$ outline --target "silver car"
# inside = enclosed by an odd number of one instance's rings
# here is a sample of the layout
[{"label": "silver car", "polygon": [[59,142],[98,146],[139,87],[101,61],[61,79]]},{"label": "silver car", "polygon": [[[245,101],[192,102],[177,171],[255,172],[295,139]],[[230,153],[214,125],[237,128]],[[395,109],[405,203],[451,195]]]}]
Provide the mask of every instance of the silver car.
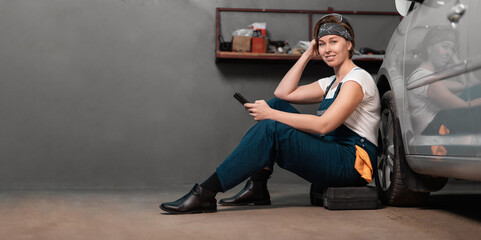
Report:
[{"label": "silver car", "polygon": [[481,0],[396,0],[396,8],[404,17],[395,31],[386,50],[385,58],[378,73],[376,81],[382,100],[382,118],[380,130],[380,152],[376,174],[376,184],[382,201],[387,204],[397,206],[419,205],[426,201],[430,192],[439,190],[444,187],[448,178],[454,178],[481,181],[481,20]]}]

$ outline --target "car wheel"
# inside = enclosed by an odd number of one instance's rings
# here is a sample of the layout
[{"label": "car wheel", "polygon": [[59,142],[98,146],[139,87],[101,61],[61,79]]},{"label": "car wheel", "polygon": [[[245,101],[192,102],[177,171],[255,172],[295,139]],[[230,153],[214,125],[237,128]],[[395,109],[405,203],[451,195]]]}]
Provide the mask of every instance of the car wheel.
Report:
[{"label": "car wheel", "polygon": [[385,204],[393,206],[413,206],[423,204],[429,196],[430,192],[414,192],[407,188],[403,181],[403,177],[401,164],[406,161],[399,120],[397,114],[394,98],[392,91],[388,91],[383,96],[381,100],[381,122],[380,127],[379,142],[381,149],[378,157],[377,170],[375,173],[376,186],[378,190],[381,201]]}]

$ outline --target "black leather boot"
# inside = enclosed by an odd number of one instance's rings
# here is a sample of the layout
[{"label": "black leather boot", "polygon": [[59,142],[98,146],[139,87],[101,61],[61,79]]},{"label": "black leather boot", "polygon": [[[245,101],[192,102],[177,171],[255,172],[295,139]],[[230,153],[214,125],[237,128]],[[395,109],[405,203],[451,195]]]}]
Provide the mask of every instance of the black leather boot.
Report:
[{"label": "black leather boot", "polygon": [[159,207],[163,210],[170,213],[182,214],[187,213],[202,213],[213,212],[217,211],[216,199],[215,198],[216,193],[207,189],[202,188],[200,185],[196,184],[195,185],[190,192],[179,199],[173,202],[168,202],[162,203]]},{"label": "black leather boot", "polygon": [[271,203],[270,199],[270,195],[267,188],[267,181],[256,181],[248,180],[244,188],[238,193],[232,197],[228,198],[224,198],[219,201],[219,204],[226,206],[237,206],[250,204],[259,205],[270,205]]}]

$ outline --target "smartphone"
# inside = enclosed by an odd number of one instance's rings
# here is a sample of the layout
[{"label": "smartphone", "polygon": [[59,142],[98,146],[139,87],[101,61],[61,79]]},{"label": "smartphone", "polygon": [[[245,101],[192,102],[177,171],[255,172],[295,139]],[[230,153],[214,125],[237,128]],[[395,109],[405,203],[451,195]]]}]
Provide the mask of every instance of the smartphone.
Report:
[{"label": "smartphone", "polygon": [[240,93],[236,92],[233,96],[243,105],[246,103],[249,103],[249,101],[243,97]]}]

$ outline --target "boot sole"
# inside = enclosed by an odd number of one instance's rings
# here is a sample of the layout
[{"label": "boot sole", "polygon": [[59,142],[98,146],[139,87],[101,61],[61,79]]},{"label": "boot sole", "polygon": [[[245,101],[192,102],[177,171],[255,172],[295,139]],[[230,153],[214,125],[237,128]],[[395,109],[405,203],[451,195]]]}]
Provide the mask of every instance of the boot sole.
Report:
[{"label": "boot sole", "polygon": [[217,211],[217,209],[201,209],[189,211],[182,212],[178,211],[176,211],[159,206],[162,210],[168,212],[168,213],[177,214],[188,214],[205,213],[212,213]]},{"label": "boot sole", "polygon": [[271,205],[271,201],[269,200],[267,201],[253,201],[241,203],[229,203],[219,202],[220,205],[227,206],[243,206],[252,204],[253,205]]}]

